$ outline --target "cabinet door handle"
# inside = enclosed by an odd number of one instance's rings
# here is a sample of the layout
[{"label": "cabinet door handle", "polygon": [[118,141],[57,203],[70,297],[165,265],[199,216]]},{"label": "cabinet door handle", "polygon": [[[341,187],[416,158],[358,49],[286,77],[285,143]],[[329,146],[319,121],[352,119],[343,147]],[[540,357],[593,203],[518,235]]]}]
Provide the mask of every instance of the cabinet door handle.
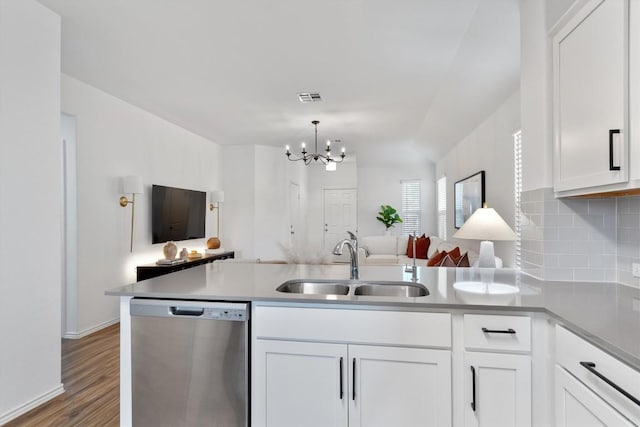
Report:
[{"label": "cabinet door handle", "polygon": [[602,374],[596,370],[596,364],[593,362],[579,362],[582,366],[602,380],[624,396],[633,402],[640,407],[640,400],[636,398],[609,379]]},{"label": "cabinet door handle", "polygon": [[483,333],[488,333],[507,334],[516,334],[516,332],[515,330],[511,328],[504,330],[494,330],[483,327],[482,329]]},{"label": "cabinet door handle", "polygon": [[355,401],[356,395],[356,390],[355,392],[356,386],[356,358],[353,358],[352,365],[352,400]]},{"label": "cabinet door handle", "polygon": [[340,382],[339,389],[339,396],[341,401],[343,398],[343,357],[340,357],[339,362],[339,371],[340,369],[339,376],[339,384]]},{"label": "cabinet door handle", "polygon": [[620,129],[610,129],[609,132],[609,170],[614,171],[620,170],[621,169],[619,165],[618,166],[614,166],[614,134],[620,134]]},{"label": "cabinet door handle", "polygon": [[473,411],[475,412],[476,410],[476,375],[474,365],[469,368],[471,369],[472,381],[472,401],[470,405]]}]

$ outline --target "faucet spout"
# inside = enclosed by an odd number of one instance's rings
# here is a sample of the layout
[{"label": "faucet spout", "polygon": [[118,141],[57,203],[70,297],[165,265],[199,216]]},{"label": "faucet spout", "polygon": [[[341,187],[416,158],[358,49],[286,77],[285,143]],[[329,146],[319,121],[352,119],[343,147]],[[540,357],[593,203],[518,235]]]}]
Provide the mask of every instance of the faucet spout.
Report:
[{"label": "faucet spout", "polygon": [[358,242],[357,237],[353,232],[347,231],[350,237],[349,239],[345,239],[337,243],[332,252],[335,255],[342,255],[343,249],[345,244],[349,248],[350,258],[350,279],[355,280],[359,279],[358,258]]}]

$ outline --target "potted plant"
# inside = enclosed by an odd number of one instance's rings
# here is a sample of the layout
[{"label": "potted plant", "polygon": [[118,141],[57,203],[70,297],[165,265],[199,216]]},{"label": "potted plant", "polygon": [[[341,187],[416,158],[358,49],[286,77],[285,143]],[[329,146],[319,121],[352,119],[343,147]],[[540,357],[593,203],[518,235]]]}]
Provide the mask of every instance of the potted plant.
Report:
[{"label": "potted plant", "polygon": [[396,209],[389,205],[381,205],[380,210],[376,219],[383,223],[386,226],[385,231],[388,232],[390,227],[393,227],[395,223],[401,223],[403,222],[402,218],[398,214]]}]

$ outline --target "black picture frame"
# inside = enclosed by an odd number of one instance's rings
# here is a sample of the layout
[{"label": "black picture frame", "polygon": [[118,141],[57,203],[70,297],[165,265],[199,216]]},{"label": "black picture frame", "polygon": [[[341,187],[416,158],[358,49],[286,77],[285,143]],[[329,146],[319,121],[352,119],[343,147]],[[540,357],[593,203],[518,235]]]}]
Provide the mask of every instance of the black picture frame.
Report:
[{"label": "black picture frame", "polygon": [[482,207],[485,202],[485,171],[483,170],[458,181],[454,185],[454,226],[458,230],[473,213],[478,208]]}]

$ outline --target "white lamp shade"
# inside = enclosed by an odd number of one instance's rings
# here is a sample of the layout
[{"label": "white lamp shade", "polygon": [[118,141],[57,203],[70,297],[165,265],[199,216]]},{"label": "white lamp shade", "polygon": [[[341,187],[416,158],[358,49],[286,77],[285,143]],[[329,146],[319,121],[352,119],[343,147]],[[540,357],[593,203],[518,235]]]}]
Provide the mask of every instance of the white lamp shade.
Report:
[{"label": "white lamp shade", "polygon": [[467,220],[458,231],[454,234],[453,238],[497,241],[495,240],[515,240],[517,237],[515,233],[493,208],[478,208]]},{"label": "white lamp shade", "polygon": [[211,202],[224,202],[224,191],[218,190],[211,192]]},{"label": "white lamp shade", "polygon": [[123,193],[128,194],[143,194],[144,190],[142,178],[139,176],[127,176],[123,178]]}]

